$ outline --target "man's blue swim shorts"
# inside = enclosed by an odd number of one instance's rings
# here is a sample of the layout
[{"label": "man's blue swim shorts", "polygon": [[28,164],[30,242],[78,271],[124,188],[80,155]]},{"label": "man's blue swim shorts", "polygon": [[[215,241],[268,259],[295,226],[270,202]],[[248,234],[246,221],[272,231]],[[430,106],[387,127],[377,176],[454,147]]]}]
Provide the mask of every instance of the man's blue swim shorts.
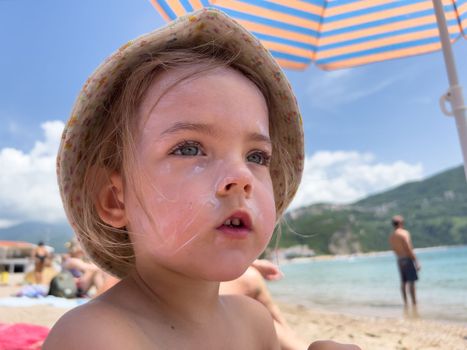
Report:
[{"label": "man's blue swim shorts", "polygon": [[398,258],[398,262],[399,270],[402,282],[413,282],[419,279],[418,278],[418,277],[416,268],[414,262],[411,258],[407,257],[401,257],[403,258]]}]

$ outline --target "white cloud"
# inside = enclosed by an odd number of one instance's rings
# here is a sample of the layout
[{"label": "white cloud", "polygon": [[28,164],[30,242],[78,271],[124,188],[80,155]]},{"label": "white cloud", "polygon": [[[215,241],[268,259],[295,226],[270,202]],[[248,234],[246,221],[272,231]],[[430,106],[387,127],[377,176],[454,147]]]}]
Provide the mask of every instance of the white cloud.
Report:
[{"label": "white cloud", "polygon": [[7,228],[15,225],[19,223],[18,221],[2,219],[0,219],[0,229],[5,228]]},{"label": "white cloud", "polygon": [[304,172],[301,185],[290,209],[292,209],[318,202],[350,203],[373,193],[379,192],[408,181],[422,179],[423,169],[421,164],[412,165],[401,161],[390,163],[377,163],[372,154],[346,151],[338,151],[334,152],[320,151],[311,156],[306,158]]},{"label": "white cloud", "polygon": [[44,131],[44,140],[36,142],[29,154],[13,148],[4,148],[0,150],[0,225],[4,227],[22,221],[34,220],[52,222],[60,221],[65,219],[57,185],[55,171],[56,156],[59,145],[64,123],[60,121],[49,121],[40,125]]}]

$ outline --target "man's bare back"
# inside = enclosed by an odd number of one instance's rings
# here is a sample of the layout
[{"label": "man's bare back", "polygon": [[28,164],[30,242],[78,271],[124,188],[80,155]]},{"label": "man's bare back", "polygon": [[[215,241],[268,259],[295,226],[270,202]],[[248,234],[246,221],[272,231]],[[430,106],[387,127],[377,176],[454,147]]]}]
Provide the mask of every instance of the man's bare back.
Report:
[{"label": "man's bare back", "polygon": [[394,253],[400,258],[405,257],[409,257],[414,260],[416,259],[413,253],[413,249],[409,231],[402,228],[396,228],[389,238],[389,242]]}]

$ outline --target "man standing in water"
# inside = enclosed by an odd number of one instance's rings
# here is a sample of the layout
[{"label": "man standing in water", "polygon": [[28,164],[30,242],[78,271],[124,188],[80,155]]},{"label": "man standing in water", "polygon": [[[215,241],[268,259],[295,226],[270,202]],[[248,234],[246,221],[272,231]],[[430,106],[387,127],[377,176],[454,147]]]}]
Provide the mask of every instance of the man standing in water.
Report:
[{"label": "man standing in water", "polygon": [[401,291],[405,307],[407,307],[407,285],[408,285],[413,306],[416,307],[416,303],[415,282],[418,278],[417,272],[421,267],[418,262],[414,253],[410,235],[408,231],[404,229],[404,218],[399,215],[392,217],[392,223],[394,230],[389,238],[389,242],[398,259],[398,264],[401,280]]}]

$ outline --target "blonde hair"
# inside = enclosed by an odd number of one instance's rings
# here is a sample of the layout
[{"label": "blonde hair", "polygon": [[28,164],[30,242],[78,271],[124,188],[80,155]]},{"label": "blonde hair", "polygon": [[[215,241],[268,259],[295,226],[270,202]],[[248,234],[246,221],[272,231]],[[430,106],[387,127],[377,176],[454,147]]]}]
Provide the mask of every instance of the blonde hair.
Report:
[{"label": "blonde hair", "polygon": [[[116,83],[113,92],[101,106],[95,116],[89,120],[88,130],[93,132],[85,136],[86,156],[80,159],[85,170],[82,184],[79,188],[79,195],[82,201],[82,209],[77,211],[73,220],[78,237],[85,247],[91,245],[94,251],[87,249],[88,253],[98,256],[101,263],[111,271],[115,271],[118,277],[124,277],[134,264],[134,250],[126,227],[117,228],[109,226],[101,220],[94,205],[99,188],[109,181],[110,174],[120,173],[125,181],[136,187],[134,177],[129,176],[134,160],[138,120],[135,116],[138,108],[155,77],[162,72],[179,68],[194,67],[166,90],[166,92],[182,81],[189,78],[220,67],[230,67],[239,71],[254,83],[265,97],[270,112],[275,109],[271,106],[282,102],[272,96],[261,76],[251,68],[236,61],[238,54],[231,52],[223,47],[218,47],[213,42],[190,49],[172,49],[141,57],[139,64],[124,72]],[[271,174],[276,202],[277,221],[279,220],[287,204],[283,201],[290,188],[295,189],[300,179],[296,177],[293,161],[287,151],[288,139],[282,139],[276,125],[270,115],[269,120],[270,135],[272,140],[273,150],[271,161]]]}]

